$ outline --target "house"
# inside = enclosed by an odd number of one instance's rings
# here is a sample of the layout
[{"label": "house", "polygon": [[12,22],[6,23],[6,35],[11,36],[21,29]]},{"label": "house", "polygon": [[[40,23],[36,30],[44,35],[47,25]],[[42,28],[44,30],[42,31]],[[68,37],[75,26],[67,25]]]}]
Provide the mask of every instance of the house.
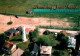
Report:
[{"label": "house", "polygon": [[29,30],[31,29],[27,28],[26,27],[25,31],[27,35],[29,34]]},{"label": "house", "polygon": [[76,39],[74,38],[69,38],[68,43],[68,48],[74,48],[75,50],[76,44]]},{"label": "house", "polygon": [[11,39],[12,37],[17,35],[18,33],[19,35],[19,31],[18,31],[13,28],[10,29],[5,32],[3,32],[7,35],[8,39]]},{"label": "house", "polygon": [[30,52],[34,55],[32,56],[38,56],[38,47],[36,43],[34,43],[34,47],[32,51]]},{"label": "house", "polygon": [[22,27],[20,26],[15,29],[18,31],[22,31]]},{"label": "house", "polygon": [[13,44],[13,42],[5,41],[4,46],[3,44],[2,50],[5,54],[9,54],[14,52],[16,49],[16,44]]},{"label": "house", "polygon": [[60,31],[60,33],[63,33],[66,37],[66,31],[62,30],[64,31]]},{"label": "house", "polygon": [[76,40],[76,35],[78,35],[76,32],[75,34],[71,34],[70,36],[71,38],[75,38]]},{"label": "house", "polygon": [[41,55],[39,56],[51,56],[51,54],[52,46],[42,46],[41,49],[40,53]]},{"label": "house", "polygon": [[10,56],[21,56],[22,55],[24,51],[19,48]]}]

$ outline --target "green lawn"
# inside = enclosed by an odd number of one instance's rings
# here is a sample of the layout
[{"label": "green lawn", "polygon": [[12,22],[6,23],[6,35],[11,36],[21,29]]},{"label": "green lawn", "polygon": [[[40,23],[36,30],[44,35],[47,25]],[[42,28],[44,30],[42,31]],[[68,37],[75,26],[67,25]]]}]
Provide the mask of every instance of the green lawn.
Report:
[{"label": "green lawn", "polygon": [[22,35],[20,34],[16,35],[18,36],[13,36],[12,39],[9,40],[13,42],[13,43],[17,43],[22,42]]},{"label": "green lawn", "polygon": [[30,42],[29,43],[29,39],[27,42],[24,42],[17,45],[19,49],[20,48],[23,50],[27,49]]},{"label": "green lawn", "polygon": [[68,4],[72,6],[78,6],[79,9],[80,7],[80,3],[79,5],[80,0],[0,0],[0,12],[10,13],[14,14],[12,13],[19,14],[25,14],[26,10],[30,9],[34,10],[32,9],[36,6],[35,5],[48,6],[56,7],[55,6],[56,4],[60,6],[64,6],[64,5]]}]

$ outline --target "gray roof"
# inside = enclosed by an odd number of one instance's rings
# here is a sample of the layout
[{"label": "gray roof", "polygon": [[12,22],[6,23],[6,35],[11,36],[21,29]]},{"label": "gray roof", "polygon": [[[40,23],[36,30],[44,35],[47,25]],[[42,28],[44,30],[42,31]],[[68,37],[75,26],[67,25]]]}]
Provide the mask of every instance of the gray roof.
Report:
[{"label": "gray roof", "polygon": [[15,30],[22,31],[22,27],[20,26]]},{"label": "gray roof", "polygon": [[4,33],[16,33],[18,31],[13,28],[12,28],[8,30]]},{"label": "gray roof", "polygon": [[34,43],[34,46],[33,50],[36,54],[38,51],[38,47],[36,43]]}]

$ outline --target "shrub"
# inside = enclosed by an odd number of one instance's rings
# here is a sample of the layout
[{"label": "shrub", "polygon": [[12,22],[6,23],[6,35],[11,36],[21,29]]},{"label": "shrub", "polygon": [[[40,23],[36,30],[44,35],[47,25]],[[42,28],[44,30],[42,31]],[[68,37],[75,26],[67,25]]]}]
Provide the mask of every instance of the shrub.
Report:
[{"label": "shrub", "polygon": [[51,32],[47,30],[42,33],[45,35],[49,35]]},{"label": "shrub", "polygon": [[9,25],[10,25],[14,22],[11,21],[6,24]]},{"label": "shrub", "polygon": [[46,35],[37,37],[38,38],[37,43],[42,45],[51,46],[57,46],[55,45],[59,44],[59,42],[53,38],[51,38],[48,36],[44,36]]},{"label": "shrub", "polygon": [[36,28],[33,32],[29,32],[29,40],[32,42],[34,42],[36,37],[38,36],[38,31],[39,33],[38,28]]}]

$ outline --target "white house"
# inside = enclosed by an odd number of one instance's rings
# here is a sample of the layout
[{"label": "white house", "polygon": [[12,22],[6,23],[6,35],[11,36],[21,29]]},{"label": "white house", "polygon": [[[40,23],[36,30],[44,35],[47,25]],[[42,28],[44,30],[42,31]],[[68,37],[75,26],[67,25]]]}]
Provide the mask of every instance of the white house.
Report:
[{"label": "white house", "polygon": [[71,47],[75,49],[76,45],[76,39],[74,38],[69,38],[68,43],[68,47]]},{"label": "white house", "polygon": [[16,49],[16,44],[13,44],[13,42],[5,41],[4,46],[3,44],[2,50],[5,54],[9,54],[14,52]]},{"label": "white house", "polygon": [[52,46],[42,46],[41,49],[40,53],[41,55],[39,56],[51,56],[51,54]]}]

